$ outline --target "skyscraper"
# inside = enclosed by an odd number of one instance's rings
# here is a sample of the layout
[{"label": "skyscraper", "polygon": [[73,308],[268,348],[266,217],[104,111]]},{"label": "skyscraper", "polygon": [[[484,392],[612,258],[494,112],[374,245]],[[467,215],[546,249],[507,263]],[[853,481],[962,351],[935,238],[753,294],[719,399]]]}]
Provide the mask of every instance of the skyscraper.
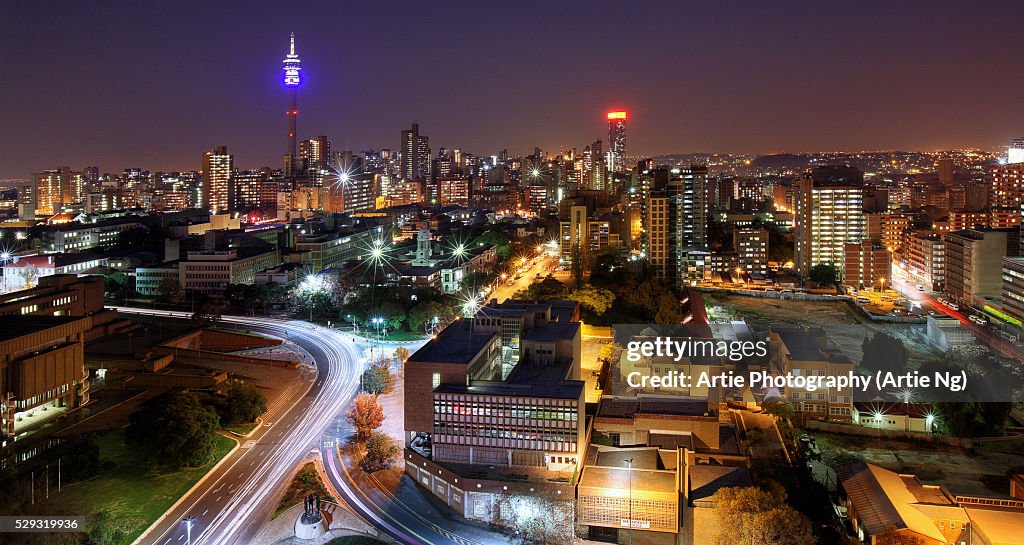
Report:
[{"label": "skyscraper", "polygon": [[33,182],[35,199],[35,214],[48,215],[60,213],[64,204],[70,204],[75,202],[75,190],[72,177],[76,174],[72,172],[69,167],[61,167],[54,170],[49,170],[33,175]]},{"label": "skyscraper", "polygon": [[613,111],[607,113],[608,125],[609,151],[607,164],[611,173],[621,173],[625,171],[626,130],[627,112],[623,111]]},{"label": "skyscraper", "polygon": [[411,129],[402,131],[401,136],[401,176],[408,181],[423,181],[429,176],[430,154],[428,137],[419,135],[418,123],[413,123]]},{"label": "skyscraper", "polygon": [[286,114],[288,125],[288,150],[285,159],[285,167],[286,175],[293,175],[294,162],[297,156],[296,124],[298,111],[297,106],[297,91],[301,83],[301,69],[299,56],[295,53],[295,38],[293,32],[290,37],[290,50],[283,61],[283,82],[288,91],[288,107]]},{"label": "skyscraper", "polygon": [[233,167],[233,156],[228,153],[226,146],[218,146],[204,153],[202,163],[202,179],[200,201],[203,209],[213,212],[229,211],[231,178]]}]

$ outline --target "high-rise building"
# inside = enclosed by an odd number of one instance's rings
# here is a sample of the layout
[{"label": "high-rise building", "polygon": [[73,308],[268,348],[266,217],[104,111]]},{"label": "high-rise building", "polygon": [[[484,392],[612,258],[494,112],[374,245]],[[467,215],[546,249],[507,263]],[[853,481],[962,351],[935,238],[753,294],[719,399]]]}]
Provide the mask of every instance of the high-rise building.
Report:
[{"label": "high-rise building", "polygon": [[691,253],[706,251],[706,229],[707,211],[706,202],[707,168],[698,165],[685,168],[658,168],[653,171],[646,210],[647,256],[657,276],[670,280],[673,284],[679,284],[684,277],[689,277]]},{"label": "high-rise building", "polygon": [[202,180],[200,200],[202,208],[214,212],[224,212],[230,209],[231,188],[233,164],[233,156],[228,153],[226,146],[218,146],[204,153],[202,161]]},{"label": "high-rise building", "polygon": [[425,180],[430,174],[430,151],[428,137],[419,135],[419,124],[413,123],[411,129],[402,131],[401,136],[401,175],[405,180],[416,181]]},{"label": "high-rise building", "polygon": [[313,170],[327,169],[331,167],[331,145],[326,136],[320,135],[314,139],[304,140],[299,143],[298,153],[301,161],[306,169]]},{"label": "high-rise building", "polygon": [[990,183],[988,197],[991,216],[990,225],[994,228],[1007,228],[1021,225],[1021,206],[1024,201],[1024,162],[994,166],[990,172]]},{"label": "high-rise building", "polygon": [[69,204],[76,202],[74,196],[73,178],[74,174],[69,167],[59,167],[59,168],[38,173],[33,175],[33,185],[35,189],[35,214],[42,215],[51,215],[61,212],[64,204]]},{"label": "high-rise building", "polygon": [[1014,164],[1024,163],[1024,136],[1012,138],[1008,151],[1007,163]]},{"label": "high-rise building", "polygon": [[795,238],[795,269],[803,276],[808,276],[813,265],[830,264],[841,270],[845,261],[845,243],[860,243],[866,236],[866,222],[863,211],[864,188],[863,183],[863,173],[853,167],[819,167],[798,181],[794,198]]},{"label": "high-rise building", "polygon": [[627,112],[623,111],[613,111],[607,113],[608,125],[609,151],[608,156],[608,168],[611,173],[623,173],[625,170],[626,132]]},{"label": "high-rise building", "polygon": [[298,112],[297,105],[297,92],[301,82],[301,73],[300,59],[295,50],[295,37],[293,32],[290,37],[290,49],[283,62],[283,83],[288,91],[288,108],[286,112],[287,122],[288,146],[285,158],[285,175],[290,176],[294,175],[294,168],[297,157],[297,116]]}]

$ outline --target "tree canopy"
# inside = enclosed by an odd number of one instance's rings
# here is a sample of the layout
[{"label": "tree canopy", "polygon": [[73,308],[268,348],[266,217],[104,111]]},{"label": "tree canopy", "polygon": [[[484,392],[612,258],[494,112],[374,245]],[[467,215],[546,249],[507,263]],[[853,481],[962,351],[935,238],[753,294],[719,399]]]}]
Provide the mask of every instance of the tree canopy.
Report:
[{"label": "tree canopy", "polygon": [[714,510],[718,518],[719,532],[715,540],[716,545],[733,545],[738,543],[756,545],[813,545],[815,541],[810,522],[806,517],[785,503],[785,497],[780,487],[727,487],[718,490],[712,497],[715,505]]},{"label": "tree canopy", "polygon": [[198,467],[210,462],[214,451],[216,430],[220,427],[218,415],[212,407],[203,404],[195,393],[181,392],[152,399],[130,417],[130,422],[125,433],[127,443],[141,445],[152,454],[158,463],[175,467]]}]

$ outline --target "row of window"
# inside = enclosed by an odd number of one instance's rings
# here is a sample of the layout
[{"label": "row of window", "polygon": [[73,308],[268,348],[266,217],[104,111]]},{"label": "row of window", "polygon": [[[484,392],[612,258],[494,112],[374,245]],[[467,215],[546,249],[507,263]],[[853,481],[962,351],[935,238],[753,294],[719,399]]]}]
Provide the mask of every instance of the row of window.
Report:
[{"label": "row of window", "polygon": [[461,416],[476,416],[519,419],[548,420],[570,421],[574,422],[578,420],[578,411],[571,407],[541,407],[522,405],[496,405],[470,402],[435,400],[434,415],[449,414]]},{"label": "row of window", "polygon": [[[450,442],[463,443],[456,438],[481,438],[546,442],[551,443],[565,443],[573,445],[577,444],[578,434],[576,429],[568,429],[562,430],[546,428],[527,427],[519,428],[498,428],[480,425],[437,422],[434,426],[433,431],[436,442]],[[441,436],[447,436],[447,441],[441,440]]]}]

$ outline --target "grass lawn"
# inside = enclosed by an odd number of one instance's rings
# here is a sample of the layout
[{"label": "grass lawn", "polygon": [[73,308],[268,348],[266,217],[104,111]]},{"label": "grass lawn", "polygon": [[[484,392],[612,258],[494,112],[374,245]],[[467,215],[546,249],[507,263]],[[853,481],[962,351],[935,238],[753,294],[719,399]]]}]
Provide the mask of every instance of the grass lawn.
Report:
[{"label": "grass lawn", "polygon": [[69,486],[58,496],[60,504],[69,512],[88,514],[107,511],[116,527],[122,530],[122,544],[128,545],[184,494],[218,461],[228,454],[237,442],[217,434],[213,461],[203,467],[173,471],[163,471],[156,467],[136,445],[124,445],[124,430],[116,430],[98,438],[101,462],[114,464],[111,468],[96,478]]},{"label": "grass lawn", "polygon": [[235,433],[241,435],[245,435],[251,432],[257,428],[259,424],[257,421],[252,423],[235,425],[233,426],[225,426],[223,429],[227,431]]}]

